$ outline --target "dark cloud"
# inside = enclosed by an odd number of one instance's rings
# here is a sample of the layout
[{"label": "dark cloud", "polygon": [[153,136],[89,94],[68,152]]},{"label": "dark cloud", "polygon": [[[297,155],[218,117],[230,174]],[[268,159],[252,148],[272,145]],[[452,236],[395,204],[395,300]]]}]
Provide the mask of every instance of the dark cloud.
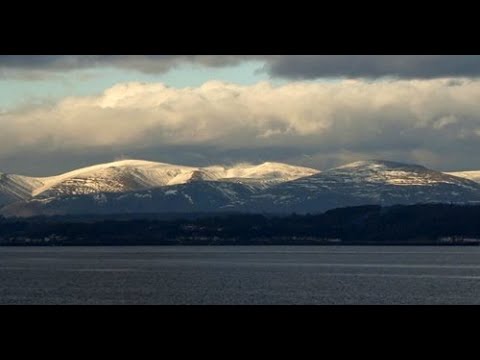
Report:
[{"label": "dark cloud", "polygon": [[127,69],[132,69],[147,73],[164,73],[181,64],[196,64],[211,67],[221,67],[230,65],[234,65],[249,58],[248,56],[239,56],[223,55],[219,56],[209,55],[0,55],[0,74],[9,75],[9,71],[40,71],[55,72],[108,66]]},{"label": "dark cloud", "polygon": [[324,77],[374,78],[383,77],[414,78],[459,77],[476,77],[480,75],[480,55],[474,55],[267,55],[136,55],[70,55],[66,56],[52,55],[1,55],[0,60],[0,75],[8,76],[12,70],[35,71],[61,71],[108,66],[127,69],[132,69],[147,73],[163,73],[182,64],[194,64],[210,67],[220,67],[234,65],[249,60],[260,60],[266,62],[263,70],[268,72],[271,76],[292,79],[312,79]]},{"label": "dark cloud", "polygon": [[277,56],[270,59],[267,65],[267,70],[274,76],[299,79],[312,79],[322,77],[332,77],[341,76],[354,78],[358,77],[373,78],[388,76],[403,78],[467,77],[480,75],[480,56],[476,55],[325,55],[317,56],[313,55],[307,56]]}]

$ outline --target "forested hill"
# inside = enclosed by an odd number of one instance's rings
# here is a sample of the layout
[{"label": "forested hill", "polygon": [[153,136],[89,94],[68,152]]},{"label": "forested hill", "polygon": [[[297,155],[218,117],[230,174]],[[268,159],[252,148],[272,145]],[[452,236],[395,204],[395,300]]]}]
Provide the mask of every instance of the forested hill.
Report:
[{"label": "forested hill", "polygon": [[180,219],[157,219],[150,217],[125,217],[115,220],[89,217],[88,221],[68,217],[54,218],[47,217],[26,219],[0,218],[0,244],[5,245],[195,245],[233,245],[288,244],[295,245],[318,244],[477,244],[480,240],[480,206],[469,205],[426,204],[420,205],[382,207],[378,206],[364,206],[334,209],[318,215],[301,215],[279,216],[236,214],[213,215]]}]

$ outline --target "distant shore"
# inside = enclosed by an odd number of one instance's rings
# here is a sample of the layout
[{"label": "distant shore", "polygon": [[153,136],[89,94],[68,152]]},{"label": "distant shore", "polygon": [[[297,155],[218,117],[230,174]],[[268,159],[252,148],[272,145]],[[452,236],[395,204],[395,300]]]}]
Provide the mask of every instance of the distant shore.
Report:
[{"label": "distant shore", "polygon": [[280,216],[257,214],[222,214],[202,217],[158,219],[146,217],[142,218],[142,214],[133,214],[131,218],[89,218],[85,221],[75,217],[49,218],[0,218],[0,245],[38,246],[151,245],[309,245],[328,246],[362,245],[415,246],[480,246],[480,205],[420,204],[418,205],[382,207],[377,205],[372,205],[334,209],[321,214]]},{"label": "distant shore", "polygon": [[431,241],[401,241],[393,242],[389,241],[367,242],[354,242],[350,241],[346,242],[338,241],[332,242],[319,240],[317,241],[304,241],[300,240],[290,241],[277,241],[274,239],[260,241],[253,239],[249,241],[215,241],[211,240],[197,241],[169,241],[161,242],[147,241],[139,239],[132,239],[129,241],[122,240],[117,242],[111,241],[107,242],[95,241],[65,241],[61,242],[43,241],[39,239],[33,239],[29,241],[19,240],[14,240],[11,242],[0,242],[0,247],[9,247],[13,246],[30,247],[40,246],[41,247],[65,247],[88,246],[96,247],[97,246],[157,246],[216,246],[220,247],[227,246],[322,246],[326,247],[339,246],[433,246],[446,247],[469,246],[480,246],[480,241],[459,241],[453,242]]}]

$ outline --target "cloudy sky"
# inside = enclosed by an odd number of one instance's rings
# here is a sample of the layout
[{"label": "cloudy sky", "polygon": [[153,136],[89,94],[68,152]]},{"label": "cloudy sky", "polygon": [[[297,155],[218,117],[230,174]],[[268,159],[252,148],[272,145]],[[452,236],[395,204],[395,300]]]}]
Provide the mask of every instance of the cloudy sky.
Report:
[{"label": "cloudy sky", "polygon": [[480,169],[480,56],[419,56],[342,55],[292,56],[176,56],[166,55],[144,56],[45,56],[0,56],[0,171],[30,175],[48,175],[96,163],[127,157],[191,165],[207,165],[220,163],[280,161],[323,169],[361,159],[382,159],[416,163],[442,170]]}]

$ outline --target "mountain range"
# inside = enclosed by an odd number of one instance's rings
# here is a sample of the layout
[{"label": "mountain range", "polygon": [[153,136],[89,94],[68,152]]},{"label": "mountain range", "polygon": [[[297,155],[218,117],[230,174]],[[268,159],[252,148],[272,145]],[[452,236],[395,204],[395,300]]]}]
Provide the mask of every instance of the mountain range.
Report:
[{"label": "mountain range", "polygon": [[232,166],[222,166],[194,167],[139,160],[123,160],[86,167],[51,177],[33,177],[0,173],[0,216],[23,216],[77,214],[152,213],[219,212],[227,211],[244,212],[292,213],[321,212],[329,209],[348,206],[372,204],[385,205],[425,203],[474,203],[480,201],[480,171],[445,173],[429,169],[422,166],[379,160],[360,161],[324,171],[281,163],[269,162],[257,165],[239,164]]}]

